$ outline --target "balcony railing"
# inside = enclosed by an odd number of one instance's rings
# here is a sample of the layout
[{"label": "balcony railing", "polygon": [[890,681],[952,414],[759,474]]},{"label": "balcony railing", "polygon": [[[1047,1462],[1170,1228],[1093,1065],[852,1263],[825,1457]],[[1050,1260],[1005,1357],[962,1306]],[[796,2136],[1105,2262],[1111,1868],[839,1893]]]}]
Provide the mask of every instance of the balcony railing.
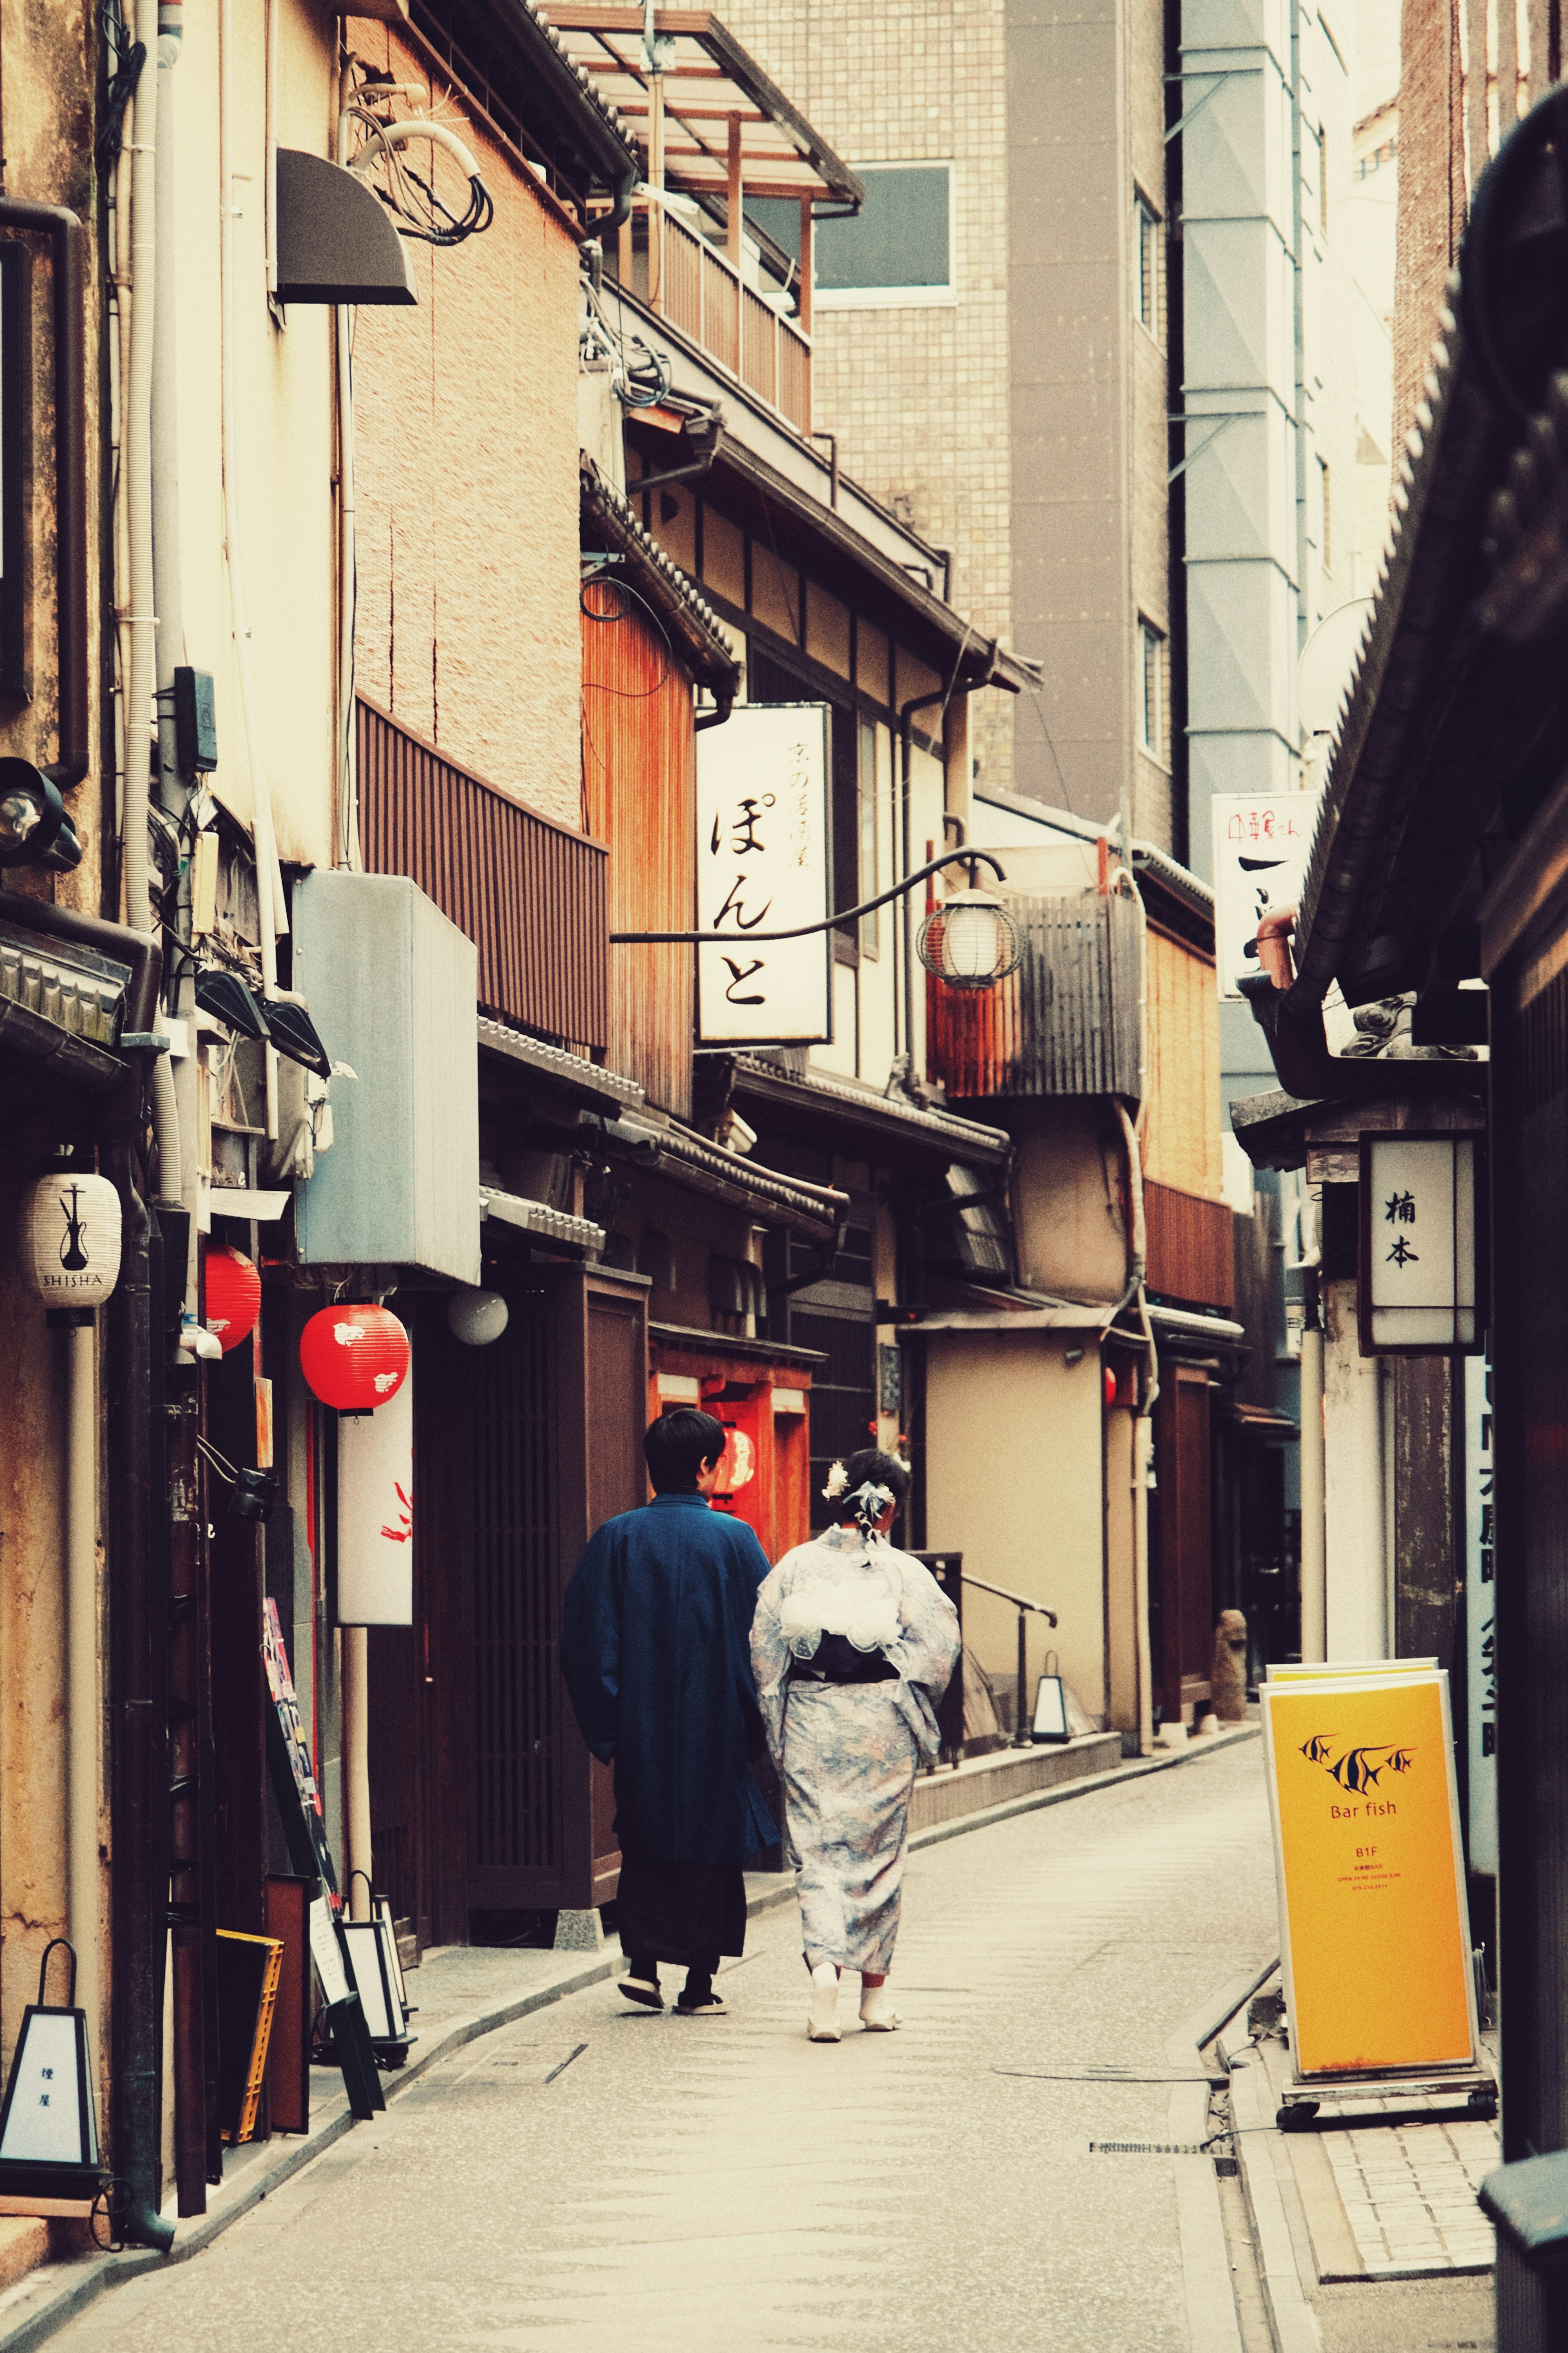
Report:
[{"label": "balcony railing", "polygon": [[725,252],[684,226],[662,203],[645,201],[636,208],[630,240],[630,291],[700,346],[723,370],[775,409],[804,437],[811,431],[811,338],[744,280]]},{"label": "balcony railing", "polygon": [[542,817],[457,765],[363,698],[356,705],[361,851],[367,871],[412,879],[479,948],[478,1011],[584,1052],[603,1051],[609,1040],[607,878],[608,852],[604,845]]}]

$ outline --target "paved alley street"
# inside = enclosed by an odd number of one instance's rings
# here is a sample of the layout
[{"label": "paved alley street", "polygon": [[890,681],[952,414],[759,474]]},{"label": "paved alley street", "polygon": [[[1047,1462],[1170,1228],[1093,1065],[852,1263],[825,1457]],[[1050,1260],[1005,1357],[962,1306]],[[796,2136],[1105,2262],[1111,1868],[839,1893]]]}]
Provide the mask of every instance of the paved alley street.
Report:
[{"label": "paved alley street", "polygon": [[1230,1982],[1277,1949],[1261,1744],[1251,1744],[935,1846],[911,1859],[894,1980],[907,2025],[894,2037],[847,2031],[840,2046],[808,2045],[794,1906],[754,1923],[747,1956],[721,1980],[732,2014],[710,2022],[629,2013],[611,1986],[598,1986],[467,2049],[334,2148],[192,2263],[111,2293],[53,2341],[65,2353],[141,2353],[204,2341],[257,2353],[279,2342],[279,2282],[294,2282],[287,2340],[300,2353],[401,2353],[401,2348],[597,2348],[597,2353],[718,2353],[752,2346],[1000,2353],[1049,2343],[1107,2353],[1189,2353],[1172,2160],[1161,2155],[1088,2155],[1088,2139],[1167,2140],[1171,2088],[1073,2079],[1103,2065],[1164,2067],[1168,2039]]}]

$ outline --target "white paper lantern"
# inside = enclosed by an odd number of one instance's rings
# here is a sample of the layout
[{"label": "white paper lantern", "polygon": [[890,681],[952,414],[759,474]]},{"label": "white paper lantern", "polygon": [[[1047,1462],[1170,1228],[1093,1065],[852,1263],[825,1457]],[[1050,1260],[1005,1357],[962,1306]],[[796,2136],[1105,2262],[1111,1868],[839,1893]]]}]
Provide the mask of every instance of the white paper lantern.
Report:
[{"label": "white paper lantern", "polygon": [[413,1624],[413,1379],[405,1378],[385,1404],[362,1416],[341,1419],[338,1425],[338,1514],[337,1620],[343,1626]]},{"label": "white paper lantern", "polygon": [[448,1302],[447,1314],[449,1330],[459,1342],[471,1346],[480,1346],[491,1344],[504,1333],[509,1320],[509,1304],[500,1293],[484,1289],[464,1288],[454,1293]]},{"label": "white paper lantern", "polygon": [[89,1172],[62,1171],[37,1181],[26,1201],[23,1213],[24,1252],[37,1293],[51,1307],[96,1308],[113,1293],[121,1265],[122,1211],[117,1190],[106,1177]]}]

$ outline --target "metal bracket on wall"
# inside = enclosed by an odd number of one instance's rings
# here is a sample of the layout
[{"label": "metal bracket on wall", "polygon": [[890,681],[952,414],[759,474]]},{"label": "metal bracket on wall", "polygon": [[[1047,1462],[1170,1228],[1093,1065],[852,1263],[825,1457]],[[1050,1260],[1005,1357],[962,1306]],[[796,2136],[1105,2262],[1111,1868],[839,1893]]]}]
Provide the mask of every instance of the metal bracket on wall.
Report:
[{"label": "metal bracket on wall", "polygon": [[1263,69],[1260,64],[1243,68],[1198,69],[1192,73],[1165,76],[1166,82],[1184,84],[1189,81],[1208,79],[1212,85],[1198,100],[1173,124],[1164,132],[1164,143],[1168,144],[1187,128],[1229,79],[1260,75]]}]

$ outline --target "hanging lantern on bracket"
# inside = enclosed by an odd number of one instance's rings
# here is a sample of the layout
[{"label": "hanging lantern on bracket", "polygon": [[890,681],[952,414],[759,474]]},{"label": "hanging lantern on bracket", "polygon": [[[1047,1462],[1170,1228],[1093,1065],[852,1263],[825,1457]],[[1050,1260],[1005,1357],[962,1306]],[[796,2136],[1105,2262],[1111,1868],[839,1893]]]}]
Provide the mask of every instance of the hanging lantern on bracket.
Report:
[{"label": "hanging lantern on bracket", "polygon": [[1021,929],[996,896],[976,886],[977,867],[970,867],[970,887],[951,895],[925,917],[917,937],[917,952],[926,970],[952,988],[976,991],[990,988],[1016,970],[1024,953]]},{"label": "hanging lantern on bracket", "polygon": [[258,1270],[247,1257],[231,1246],[219,1244],[208,1248],[205,1260],[206,1324],[226,1356],[249,1337],[260,1314],[261,1283]]},{"label": "hanging lantern on bracket", "polygon": [[39,1179],[23,1206],[23,1253],[36,1292],[54,1314],[64,1311],[63,1321],[83,1321],[115,1291],[121,1262],[122,1212],[118,1192],[107,1178],[88,1171],[67,1170]]},{"label": "hanging lantern on bracket", "polygon": [[382,1306],[353,1304],[324,1308],[309,1320],[300,1337],[300,1358],[306,1383],[319,1400],[342,1413],[367,1413],[386,1403],[403,1385],[412,1360],[408,1335],[397,1318]]}]

